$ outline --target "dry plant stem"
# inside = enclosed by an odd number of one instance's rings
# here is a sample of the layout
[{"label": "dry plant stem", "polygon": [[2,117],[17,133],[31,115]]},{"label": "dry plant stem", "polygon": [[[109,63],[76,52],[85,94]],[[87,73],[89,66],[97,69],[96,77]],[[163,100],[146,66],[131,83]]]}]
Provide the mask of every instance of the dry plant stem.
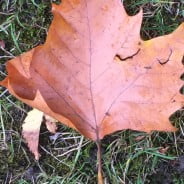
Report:
[{"label": "dry plant stem", "polygon": [[101,145],[101,141],[99,140],[96,141],[98,151],[97,152],[97,157],[98,171],[98,184],[104,184],[102,172],[102,160]]}]

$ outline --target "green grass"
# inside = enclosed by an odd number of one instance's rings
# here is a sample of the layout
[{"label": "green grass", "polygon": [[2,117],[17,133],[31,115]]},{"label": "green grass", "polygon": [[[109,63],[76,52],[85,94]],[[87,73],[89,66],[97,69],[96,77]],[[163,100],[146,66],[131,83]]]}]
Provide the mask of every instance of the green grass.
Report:
[{"label": "green grass", "polygon": [[[35,161],[32,154],[29,151],[21,135],[21,126],[27,112],[31,108],[17,100],[8,93],[6,89],[0,87],[0,183],[7,183],[26,184],[30,183],[59,184],[84,184],[92,184],[96,183],[96,153],[97,149],[95,144],[72,130],[59,124],[58,133],[54,136],[49,133],[44,126],[41,128],[40,141],[40,152],[42,155],[39,162]],[[173,122],[180,130],[176,133],[160,133],[156,132],[149,134],[127,130],[115,133],[106,137],[102,142],[104,179],[106,183],[115,184],[127,183],[136,184],[150,183],[152,184],[172,182],[178,184],[184,183],[184,129],[183,112],[175,114],[172,118]],[[48,28],[52,18],[50,11],[50,1],[42,0],[0,0],[0,40],[5,41],[5,48],[0,49],[0,80],[6,76],[5,65],[6,60],[11,58],[36,46],[43,43],[46,37]],[[158,36],[166,34],[174,30],[184,19],[184,1],[136,0],[125,0],[124,3],[128,12],[132,15],[136,13],[142,5],[144,12],[144,20],[141,34],[144,39],[149,39]],[[165,148],[166,152],[162,153]]]}]

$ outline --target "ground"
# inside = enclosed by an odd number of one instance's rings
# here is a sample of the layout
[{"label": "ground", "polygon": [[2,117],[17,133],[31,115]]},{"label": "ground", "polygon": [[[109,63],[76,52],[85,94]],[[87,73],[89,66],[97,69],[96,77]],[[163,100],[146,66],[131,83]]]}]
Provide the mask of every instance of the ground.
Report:
[{"label": "ground", "polygon": [[[96,147],[95,143],[85,138],[73,130],[66,127],[59,123],[58,126],[58,133],[54,135],[50,134],[43,125],[41,129],[39,150],[42,156],[39,161],[35,161],[33,156],[28,149],[26,144],[22,137],[21,131],[21,127],[26,114],[31,108],[22,103],[9,94],[7,90],[1,87],[0,90],[0,183],[7,183],[26,184],[30,183],[67,184],[96,184]],[[128,130],[126,131],[121,131],[105,137],[102,142],[103,162],[104,177],[107,184],[121,184],[125,183],[136,184],[145,184],[149,183],[154,184],[180,184],[184,183],[184,133],[183,129],[184,125],[184,114],[181,109],[171,117],[172,122],[179,130],[175,133],[161,133],[155,132],[148,134]],[[5,65],[6,61],[44,42],[52,17],[50,10],[51,4],[50,0],[0,0],[0,79],[3,79],[6,75]],[[172,32],[180,23],[184,21],[184,0],[169,1],[163,0],[154,0],[150,1],[146,0],[124,0],[124,4],[129,14],[133,15],[143,6],[144,14],[143,26],[141,32],[142,38],[147,39]],[[59,1],[52,1],[59,4]]]}]

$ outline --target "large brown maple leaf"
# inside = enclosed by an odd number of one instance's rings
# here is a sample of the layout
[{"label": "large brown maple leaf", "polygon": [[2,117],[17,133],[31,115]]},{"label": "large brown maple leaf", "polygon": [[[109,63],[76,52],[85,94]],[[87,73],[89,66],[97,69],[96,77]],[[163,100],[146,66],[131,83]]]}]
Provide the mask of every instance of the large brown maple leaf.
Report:
[{"label": "large brown maple leaf", "polygon": [[140,30],[142,19],[142,11],[133,17],[127,15],[122,5],[120,0],[63,0],[60,5],[52,5],[52,9],[54,16],[45,44],[37,47],[8,62],[7,66],[8,74],[7,78],[3,81],[0,84],[8,88],[11,93],[19,99],[31,106],[36,108],[53,117],[68,126],[74,128],[90,139],[97,140],[101,139],[106,135],[118,130],[129,129],[149,132],[153,130],[164,131],[173,131],[176,129],[169,123],[169,116],[183,105],[184,99],[179,91],[183,84],[183,82],[180,78],[183,72],[182,58],[184,53],[184,24],[180,25],[178,29],[171,34],[146,41],[143,41],[140,37]]}]

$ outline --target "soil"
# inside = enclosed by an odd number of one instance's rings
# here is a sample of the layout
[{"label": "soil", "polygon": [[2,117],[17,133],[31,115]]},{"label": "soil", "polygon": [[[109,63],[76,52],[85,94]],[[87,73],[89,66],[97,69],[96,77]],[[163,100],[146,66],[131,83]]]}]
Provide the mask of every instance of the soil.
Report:
[{"label": "soil", "polygon": [[155,173],[149,176],[148,179],[149,180],[148,183],[153,184],[175,184],[175,180],[177,179],[177,183],[179,181],[184,181],[184,156],[179,156],[178,159],[167,162],[164,162],[164,161],[159,164],[158,168]]}]

